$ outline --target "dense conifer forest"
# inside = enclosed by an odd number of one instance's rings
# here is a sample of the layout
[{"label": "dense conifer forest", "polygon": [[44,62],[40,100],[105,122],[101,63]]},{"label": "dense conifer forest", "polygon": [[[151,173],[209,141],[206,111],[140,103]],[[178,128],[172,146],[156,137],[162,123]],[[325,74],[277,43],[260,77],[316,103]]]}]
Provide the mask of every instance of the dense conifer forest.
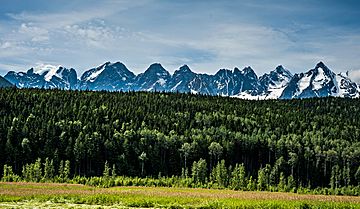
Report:
[{"label": "dense conifer forest", "polygon": [[25,180],[34,180],[39,181],[43,178],[54,178],[56,174],[62,178],[74,178],[98,176],[121,176],[125,178],[146,177],[154,179],[165,177],[189,180],[189,185],[196,186],[239,189],[246,190],[270,190],[270,188],[310,188],[350,188],[359,192],[360,175],[360,99],[322,98],[291,100],[248,101],[225,97],[171,93],[70,91],[34,89],[0,89],[0,166],[4,168],[3,179],[14,174]]}]

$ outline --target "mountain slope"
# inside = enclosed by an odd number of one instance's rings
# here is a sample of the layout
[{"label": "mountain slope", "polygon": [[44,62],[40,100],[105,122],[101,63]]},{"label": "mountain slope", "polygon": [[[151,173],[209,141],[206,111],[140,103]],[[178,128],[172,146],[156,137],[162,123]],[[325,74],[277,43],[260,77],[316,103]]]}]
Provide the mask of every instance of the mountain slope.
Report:
[{"label": "mountain slope", "polygon": [[132,72],[128,70],[124,64],[119,62],[113,63],[107,62],[102,65],[98,67],[89,70],[83,73],[81,77],[79,85],[79,89],[83,90],[87,89],[88,90],[108,90],[112,91],[117,90],[122,90],[126,91],[130,89],[130,83],[132,83],[135,77],[135,76]]},{"label": "mountain slope", "polygon": [[172,91],[173,92],[179,92],[183,93],[187,92],[191,92],[191,84],[190,86],[191,81],[193,81],[197,75],[196,73],[192,72],[190,68],[186,65],[184,65],[179,68],[179,69],[175,71],[168,85],[168,90]]},{"label": "mountain slope", "polygon": [[7,80],[1,76],[0,77],[0,88],[2,88],[13,87],[14,85]]},{"label": "mountain slope", "polygon": [[163,68],[160,63],[154,63],[143,73],[139,74],[135,79],[132,89],[138,91],[165,91],[166,89],[166,84],[170,81],[171,77],[170,73]]},{"label": "mountain slope", "polygon": [[265,74],[259,78],[260,82],[264,89],[264,91],[262,95],[265,99],[275,99],[279,98],[293,76],[290,72],[280,65],[281,66],[276,67],[276,69],[272,71],[268,74]]},{"label": "mountain slope", "polygon": [[345,75],[341,73],[337,75],[336,74],[337,91],[337,95],[333,95],[336,96],[350,98],[356,98],[360,97],[360,86],[350,80],[346,74]]}]

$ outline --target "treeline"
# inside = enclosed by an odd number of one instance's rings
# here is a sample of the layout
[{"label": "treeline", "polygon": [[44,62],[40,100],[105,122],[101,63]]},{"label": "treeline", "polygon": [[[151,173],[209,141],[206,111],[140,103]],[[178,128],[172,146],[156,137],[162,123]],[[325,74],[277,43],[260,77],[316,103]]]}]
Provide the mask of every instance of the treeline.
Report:
[{"label": "treeline", "polygon": [[[46,159],[43,164],[40,158],[34,163],[23,165],[22,173],[18,175],[13,172],[12,167],[5,164],[3,168],[3,176],[0,181],[11,182],[43,182],[81,184],[99,187],[128,186],[176,187],[205,188],[222,189],[226,188],[235,190],[252,191],[293,192],[307,194],[318,194],[351,195],[360,196],[360,186],[352,186],[350,185],[340,187],[342,180],[337,179],[336,173],[332,173],[330,188],[319,188],[311,189],[309,185],[305,187],[297,185],[292,175],[286,178],[283,172],[276,176],[276,166],[272,169],[268,163],[265,168],[259,169],[257,179],[246,175],[247,173],[243,164],[236,164],[234,168],[225,166],[225,161],[221,160],[212,170],[208,176],[206,160],[202,159],[194,162],[191,168],[191,176],[184,170],[181,176],[174,176],[168,177],[166,176],[148,177],[143,178],[137,177],[117,176],[115,164],[110,168],[108,163],[105,161],[104,170],[102,176],[91,177],[79,176],[70,176],[70,161],[61,161],[57,171],[55,171],[55,167],[52,160]],[[344,185],[348,179],[344,179]]]},{"label": "treeline", "polygon": [[240,181],[236,189],[246,189],[250,183],[252,189],[268,190],[272,188],[280,188],[279,184],[292,188],[308,188],[313,189],[318,187],[341,188],[359,188],[360,174],[360,99],[325,98],[297,100],[244,101],[232,98],[173,93],[68,91],[32,89],[0,89],[0,166],[11,167],[13,174],[24,180],[24,170],[38,159],[47,159],[53,163],[56,172],[68,162],[68,178],[79,177],[86,178],[103,175],[105,162],[114,166],[114,171],[118,176],[138,177],[191,179],[191,184],[209,187],[226,187],[231,188]]}]

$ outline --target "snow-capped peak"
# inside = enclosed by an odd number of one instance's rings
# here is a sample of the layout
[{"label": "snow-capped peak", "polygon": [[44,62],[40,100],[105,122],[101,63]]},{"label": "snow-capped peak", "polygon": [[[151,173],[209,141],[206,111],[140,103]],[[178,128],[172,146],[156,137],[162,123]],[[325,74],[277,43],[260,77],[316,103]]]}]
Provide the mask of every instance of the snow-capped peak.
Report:
[{"label": "snow-capped peak", "polygon": [[58,65],[58,66],[47,64],[41,64],[33,68],[33,73],[38,74],[44,76],[44,77],[46,81],[50,81],[51,80],[53,76],[61,77],[62,76],[57,73],[58,69],[62,66]]},{"label": "snow-capped peak", "polygon": [[282,98],[303,98],[316,97],[333,96],[338,94],[339,90],[336,79],[335,73],[330,70],[323,62],[319,62],[314,69],[309,70],[308,72],[299,74],[293,77],[288,86],[284,90],[283,95],[282,93]]}]

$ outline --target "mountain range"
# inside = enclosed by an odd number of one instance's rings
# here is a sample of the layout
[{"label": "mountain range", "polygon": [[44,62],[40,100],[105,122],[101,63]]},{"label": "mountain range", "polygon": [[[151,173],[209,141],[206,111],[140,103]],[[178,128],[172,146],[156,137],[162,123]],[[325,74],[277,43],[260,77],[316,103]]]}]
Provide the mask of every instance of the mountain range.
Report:
[{"label": "mountain range", "polygon": [[232,70],[226,69],[221,69],[214,75],[194,73],[186,64],[182,66],[171,75],[161,64],[157,63],[152,64],[145,72],[136,75],[132,72],[121,62],[107,62],[99,66],[85,71],[78,79],[77,72],[72,68],[67,68],[60,66],[44,65],[29,69],[27,72],[17,72],[11,71],[6,74],[4,78],[14,85],[20,88],[54,88],[78,90],[96,90],[119,91],[158,91],[175,92],[227,96],[248,99],[281,99],[304,98],[334,96],[338,97],[355,98],[360,97],[360,86],[354,82],[351,81],[347,75],[343,73],[337,74],[331,70],[321,61],[313,68],[304,73],[293,74],[282,66],[278,66],[273,70],[259,77],[250,66],[242,69],[236,68]]}]

